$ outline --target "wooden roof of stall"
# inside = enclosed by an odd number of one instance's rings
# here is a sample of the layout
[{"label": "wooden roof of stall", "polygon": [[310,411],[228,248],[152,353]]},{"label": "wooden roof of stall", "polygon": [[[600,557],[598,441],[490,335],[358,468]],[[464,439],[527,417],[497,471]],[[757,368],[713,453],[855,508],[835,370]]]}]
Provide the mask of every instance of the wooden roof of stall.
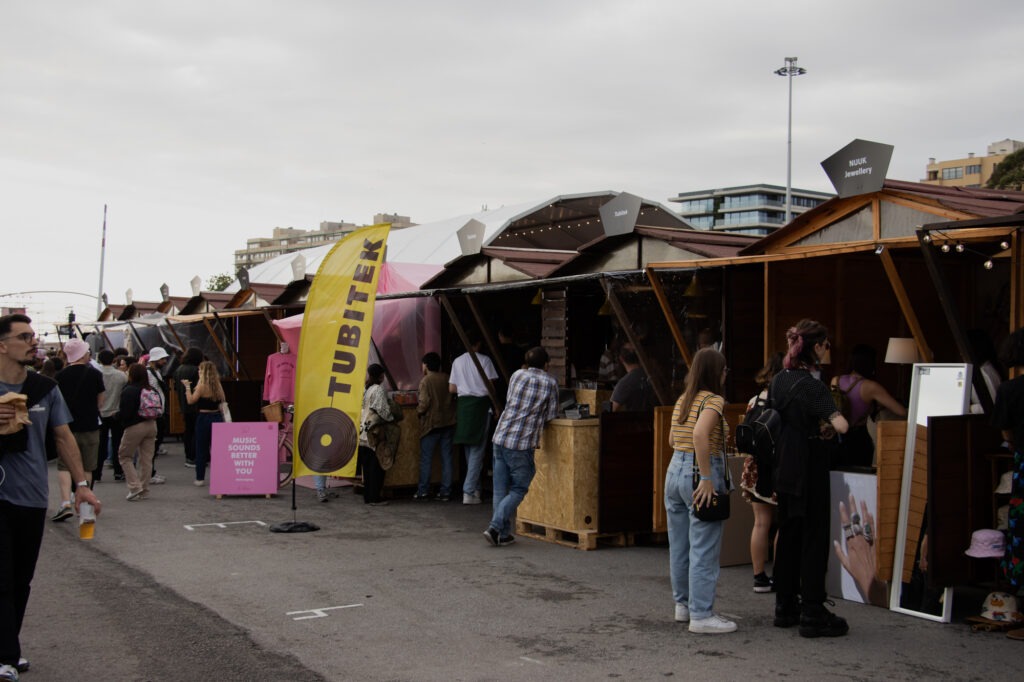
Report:
[{"label": "wooden roof of stall", "polygon": [[477,253],[463,256],[449,262],[441,273],[424,283],[423,289],[455,287],[538,280],[595,273],[643,269],[648,262],[669,258],[708,258],[733,256],[756,241],[756,237],[693,229],[678,216],[656,203],[644,201],[635,225],[626,234],[606,235],[599,209],[615,196],[607,194],[566,198],[523,216],[511,223]]}]

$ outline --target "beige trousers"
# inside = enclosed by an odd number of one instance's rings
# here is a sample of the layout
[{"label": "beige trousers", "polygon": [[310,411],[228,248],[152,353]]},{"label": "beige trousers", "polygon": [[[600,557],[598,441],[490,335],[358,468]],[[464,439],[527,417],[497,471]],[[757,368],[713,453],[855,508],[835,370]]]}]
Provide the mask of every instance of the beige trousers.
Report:
[{"label": "beige trousers", "polygon": [[[125,481],[130,492],[142,491],[148,492],[152,469],[157,431],[156,421],[151,419],[131,426],[125,429],[118,453],[118,457],[125,475]],[[138,468],[133,464],[134,455],[137,449],[139,453]]]}]

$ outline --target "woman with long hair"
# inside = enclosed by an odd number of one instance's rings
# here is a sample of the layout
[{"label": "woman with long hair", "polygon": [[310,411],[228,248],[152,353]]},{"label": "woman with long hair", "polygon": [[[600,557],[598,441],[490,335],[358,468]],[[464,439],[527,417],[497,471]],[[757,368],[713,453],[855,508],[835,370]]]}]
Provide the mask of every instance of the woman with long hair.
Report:
[{"label": "woman with long hair", "polygon": [[[748,456],[745,460],[741,482],[742,494],[745,500],[751,504],[754,517],[754,523],[751,531],[750,548],[754,576],[752,589],[757,593],[771,592],[773,588],[772,581],[765,570],[767,561],[771,526],[777,501],[774,493],[769,496],[758,493],[757,488],[759,473],[753,456]],[[783,352],[777,352],[772,354],[765,366],[756,374],[755,381],[763,389],[748,402],[747,412],[756,409],[761,412],[768,404],[768,388],[774,376],[783,369]],[[771,478],[771,470],[764,473],[766,481]]]},{"label": "woman with long hair", "polygon": [[[138,500],[147,494],[149,490],[157,429],[155,418],[140,415],[143,390],[149,391],[148,373],[144,366],[136,363],[129,366],[127,375],[128,381],[121,391],[118,416],[124,429],[117,455],[121,466],[128,489],[127,500],[132,501]],[[139,454],[137,467],[133,461],[137,450]]]},{"label": "woman with long hair", "polygon": [[840,440],[838,457],[835,463],[838,467],[858,466],[871,467],[874,461],[875,443],[868,429],[868,420],[882,407],[901,417],[906,417],[907,410],[875,378],[877,353],[874,348],[865,344],[858,344],[852,348],[848,373],[833,378],[831,385],[843,393],[849,402],[849,430]]},{"label": "woman with long hair", "polygon": [[206,469],[209,463],[212,438],[212,424],[223,422],[221,405],[225,400],[225,395],[216,366],[211,361],[202,361],[198,368],[198,384],[194,386],[188,378],[182,381],[185,391],[187,404],[196,406],[197,411],[195,427],[195,486],[202,486],[205,482]]},{"label": "woman with long hair", "polygon": [[820,363],[830,348],[827,329],[816,321],[804,319],[786,331],[788,350],[784,360],[784,369],[773,378],[770,388],[771,403],[780,413],[782,425],[776,449],[775,489],[778,501],[779,527],[774,575],[776,598],[774,625],[781,628],[799,625],[799,634],[804,637],[841,636],[849,631],[846,621],[826,610],[825,579],[830,548],[829,523],[830,519],[829,450],[825,442],[837,433],[846,433],[849,425],[837,408],[828,387],[820,381]]},{"label": "woman with long hair", "polygon": [[719,561],[723,532],[723,521],[703,521],[694,516],[695,507],[707,505],[715,493],[728,493],[725,475],[725,443],[728,426],[724,417],[725,401],[721,394],[727,371],[725,357],[718,351],[709,348],[700,350],[694,356],[684,389],[673,410],[671,436],[674,452],[666,474],[664,503],[666,508],[670,556],[670,573],[675,605],[675,621],[689,623],[689,632],[709,634],[729,633],[736,630],[736,624],[714,613],[713,608],[720,568]]},{"label": "woman with long hair", "polygon": [[387,432],[397,430],[388,400],[387,393],[381,385],[385,378],[385,371],[381,365],[374,363],[367,368],[367,376],[362,404],[362,415],[363,427],[360,431],[360,441],[358,449],[358,463],[362,472],[364,503],[374,506],[383,506],[389,503],[381,498],[386,470],[392,464],[381,460],[393,454],[392,441],[397,444],[395,436]]}]

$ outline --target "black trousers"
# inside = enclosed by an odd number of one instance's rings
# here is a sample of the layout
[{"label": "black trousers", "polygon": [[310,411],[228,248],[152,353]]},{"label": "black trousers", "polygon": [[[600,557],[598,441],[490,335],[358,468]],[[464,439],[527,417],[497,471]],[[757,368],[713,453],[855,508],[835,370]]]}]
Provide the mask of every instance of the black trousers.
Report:
[{"label": "black trousers", "polygon": [[16,665],[21,654],[19,636],[30,592],[31,585],[43,535],[46,509],[16,506],[0,500],[0,664]]},{"label": "black trousers", "polygon": [[197,413],[193,412],[183,412],[184,426],[184,432],[182,436],[185,453],[185,458],[187,462],[195,462],[195,429]]},{"label": "black trousers", "polygon": [[101,422],[98,463],[97,468],[93,473],[93,479],[97,481],[101,480],[104,463],[108,452],[108,443],[113,456],[113,467],[115,476],[123,476],[123,471],[117,455],[124,430],[118,417],[102,417]]},{"label": "black trousers", "polygon": [[827,598],[825,584],[830,546],[829,524],[830,520],[830,482],[827,459],[812,451],[809,461],[810,466],[806,474],[805,495],[797,496],[779,493],[778,498],[778,521],[779,525],[774,575],[777,598],[780,602],[791,600],[799,595],[805,605],[821,605]]},{"label": "black trousers", "polygon": [[380,502],[386,471],[382,468],[374,450],[361,444],[358,449],[358,464],[362,472],[363,480],[363,489],[364,503]]}]

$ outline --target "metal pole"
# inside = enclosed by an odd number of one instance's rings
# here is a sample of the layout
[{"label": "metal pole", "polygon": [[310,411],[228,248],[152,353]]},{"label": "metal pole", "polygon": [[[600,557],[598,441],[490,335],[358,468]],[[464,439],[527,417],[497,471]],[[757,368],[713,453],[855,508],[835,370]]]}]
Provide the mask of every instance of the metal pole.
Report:
[{"label": "metal pole", "polygon": [[788,89],[788,114],[787,137],[787,166],[786,187],[785,208],[786,206],[785,223],[788,224],[791,220],[792,216],[791,203],[791,168],[792,146],[792,91],[793,73],[791,69],[787,69]]},{"label": "metal pole", "polygon": [[97,298],[97,308],[96,319],[98,319],[103,310],[103,282],[104,276],[105,254],[106,227],[107,219],[107,204],[104,205],[101,247],[101,257],[99,275],[99,280]]},{"label": "metal pole", "polygon": [[793,76],[806,74],[806,69],[796,66],[797,57],[785,57],[785,67],[778,69],[773,73],[788,78],[788,111],[787,134],[787,168],[785,210],[785,221],[787,225],[792,220],[792,198],[791,169],[792,145],[792,86]]}]

